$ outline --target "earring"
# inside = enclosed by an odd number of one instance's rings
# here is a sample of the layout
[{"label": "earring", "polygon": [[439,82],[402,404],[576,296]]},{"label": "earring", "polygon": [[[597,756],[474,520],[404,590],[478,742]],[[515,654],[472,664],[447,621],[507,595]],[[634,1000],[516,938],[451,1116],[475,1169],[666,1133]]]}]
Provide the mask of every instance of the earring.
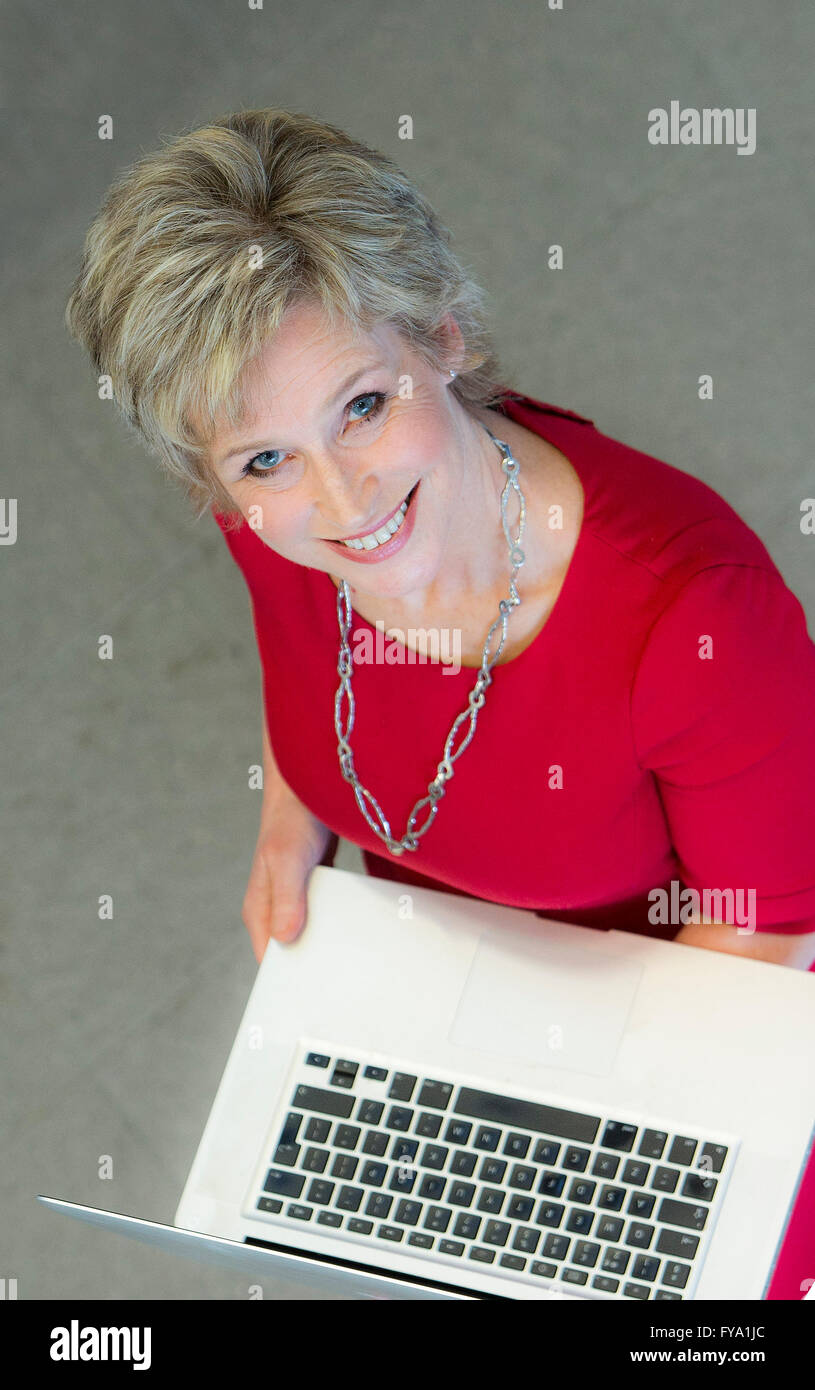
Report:
[{"label": "earring", "polygon": [[456,373],[454,370],[450,370],[450,375],[451,379],[456,377]]}]

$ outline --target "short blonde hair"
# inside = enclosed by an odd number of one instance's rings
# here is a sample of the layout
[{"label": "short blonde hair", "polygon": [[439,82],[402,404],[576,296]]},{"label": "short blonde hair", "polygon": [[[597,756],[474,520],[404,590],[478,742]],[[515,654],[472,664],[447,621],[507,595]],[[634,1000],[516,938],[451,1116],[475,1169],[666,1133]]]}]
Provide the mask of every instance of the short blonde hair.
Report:
[{"label": "short blonde hair", "polygon": [[322,308],[331,321],[365,333],[380,324],[391,325],[432,367],[445,370],[450,352],[442,321],[451,313],[461,329],[465,354],[452,388],[463,405],[486,407],[502,399],[501,370],[484,320],[483,292],[450,249],[451,235],[423,196],[389,158],[330,125],[296,112],[267,107],[230,114],[180,136],[133,164],[114,180],[87,234],[82,262],[64,313],[69,333],[86,349],[99,375],[109,376],[120,411],[192,503],[198,518],[213,505],[234,523],[242,518],[208,462],[207,449],[221,419],[238,426],[244,413],[240,376],[247,363],[263,350],[288,307],[306,301]]}]

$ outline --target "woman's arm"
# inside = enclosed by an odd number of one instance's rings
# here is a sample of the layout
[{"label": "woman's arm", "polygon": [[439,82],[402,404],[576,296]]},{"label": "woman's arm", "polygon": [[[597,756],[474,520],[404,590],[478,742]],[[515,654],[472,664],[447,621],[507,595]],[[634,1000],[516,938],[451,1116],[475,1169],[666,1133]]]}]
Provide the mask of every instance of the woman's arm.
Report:
[{"label": "woman's arm", "polygon": [[735,925],[716,923],[702,914],[696,914],[690,923],[684,925],[673,939],[676,942],[805,970],[809,970],[815,960],[815,931],[802,934],[759,932],[739,934]]}]

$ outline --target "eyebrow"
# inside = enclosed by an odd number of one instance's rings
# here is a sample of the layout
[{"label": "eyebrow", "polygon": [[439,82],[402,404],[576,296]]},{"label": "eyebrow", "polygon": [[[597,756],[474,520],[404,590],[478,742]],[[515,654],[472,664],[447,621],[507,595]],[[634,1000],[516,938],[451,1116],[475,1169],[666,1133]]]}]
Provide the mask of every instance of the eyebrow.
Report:
[{"label": "eyebrow", "polygon": [[[328,411],[347,390],[365,373],[381,365],[379,361],[370,360],[367,364],[357,367],[342,383],[325,403],[324,410]],[[267,438],[243,443],[230,450],[228,454],[224,455],[216,462],[215,467],[221,467],[235,457],[245,452],[258,449],[262,446],[268,447]]]}]

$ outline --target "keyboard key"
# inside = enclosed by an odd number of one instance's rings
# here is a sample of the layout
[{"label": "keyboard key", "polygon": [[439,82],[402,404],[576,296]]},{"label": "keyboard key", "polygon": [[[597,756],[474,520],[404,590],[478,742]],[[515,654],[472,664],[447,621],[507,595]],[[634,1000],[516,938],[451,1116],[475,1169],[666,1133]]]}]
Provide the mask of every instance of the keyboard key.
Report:
[{"label": "keyboard key", "polygon": [[542,1176],[538,1188],[538,1192],[551,1197],[556,1197],[560,1196],[565,1185],[566,1178],[564,1174],[545,1171]]},{"label": "keyboard key", "polygon": [[538,1224],[557,1228],[560,1224],[565,1210],[564,1206],[559,1204],[542,1202],[539,1207],[535,1219]]},{"label": "keyboard key", "polygon": [[575,1244],[571,1257],[574,1263],[581,1266],[594,1267],[601,1249],[599,1245],[595,1243],[582,1240],[577,1240]]},{"label": "keyboard key", "polygon": [[329,1157],[329,1151],[325,1149],[312,1148],[308,1148],[303,1159],[302,1166],[306,1171],[323,1173]]},{"label": "keyboard key", "polygon": [[535,1252],[542,1234],[531,1227],[519,1227],[516,1231],[512,1244],[513,1249],[521,1251],[530,1254]]},{"label": "keyboard key", "polygon": [[333,1227],[337,1227],[341,1226],[343,1218],[339,1213],[330,1211],[320,1211],[317,1215],[317,1223]]},{"label": "keyboard key", "polygon": [[435,1201],[438,1201],[442,1196],[447,1181],[446,1178],[434,1176],[428,1174],[423,1176],[417,1196]]},{"label": "keyboard key", "polygon": [[395,1242],[399,1242],[403,1239],[404,1231],[398,1227],[388,1225],[384,1225],[379,1227],[376,1233],[379,1238]]},{"label": "keyboard key", "polygon": [[573,1171],[581,1172],[585,1171],[590,1155],[590,1150],[575,1146],[568,1146],[561,1161],[564,1168]]},{"label": "keyboard key", "polygon": [[567,1194],[567,1200],[580,1203],[587,1204],[591,1203],[597,1184],[581,1179],[574,1178],[571,1182],[569,1190]]},{"label": "keyboard key", "polygon": [[647,1285],[632,1283],[625,1284],[623,1292],[625,1296],[642,1300],[649,1298],[650,1290]]},{"label": "keyboard key", "polygon": [[653,1129],[645,1129],[638,1150],[639,1155],[648,1158],[661,1159],[668,1136],[666,1132]]},{"label": "keyboard key", "polygon": [[386,1081],[388,1074],[387,1069],[377,1066],[369,1065],[365,1067],[364,1074],[365,1078],[377,1081]]},{"label": "keyboard key", "polygon": [[394,1139],[391,1151],[390,1158],[392,1162],[399,1162],[405,1159],[412,1162],[416,1155],[419,1146],[418,1141],[410,1139],[402,1138],[398,1137]]},{"label": "keyboard key", "polygon": [[599,1153],[596,1156],[592,1165],[592,1175],[610,1180],[615,1178],[619,1166],[620,1160],[619,1156],[611,1154]]},{"label": "keyboard key", "polygon": [[378,1125],[384,1110],[384,1103],[367,1099],[360,1100],[360,1102],[357,1112],[356,1119],[361,1122],[367,1125]]},{"label": "keyboard key", "polygon": [[557,1266],[548,1262],[536,1261],[532,1261],[530,1268],[530,1272],[541,1277],[554,1278],[557,1274]]},{"label": "keyboard key", "polygon": [[346,1124],[338,1124],[335,1128],[333,1139],[333,1144],[337,1147],[349,1150],[355,1149],[361,1133],[360,1128]]},{"label": "keyboard key", "polygon": [[619,1286],[619,1280],[613,1278],[609,1276],[597,1274],[592,1281],[592,1287],[602,1291],[612,1293],[616,1292]]},{"label": "keyboard key", "polygon": [[588,1277],[587,1271],[566,1267],[561,1272],[561,1279],[566,1282],[583,1285],[587,1283]]},{"label": "keyboard key", "polygon": [[603,1136],[600,1142],[603,1147],[628,1152],[632,1150],[637,1133],[637,1126],[623,1122],[609,1121],[606,1125]]},{"label": "keyboard key", "polygon": [[490,1263],[494,1262],[496,1251],[477,1246],[471,1248],[469,1252],[469,1257],[474,1260],[485,1263]]},{"label": "keyboard key", "polygon": [[416,1169],[399,1165],[392,1169],[389,1187],[391,1191],[397,1191],[403,1193],[408,1193],[412,1192],[418,1174]]},{"label": "keyboard key", "polygon": [[305,1177],[281,1169],[269,1168],[264,1184],[264,1191],[279,1194],[283,1196],[296,1197],[300,1196],[305,1182]]},{"label": "keyboard key", "polygon": [[437,1170],[441,1170],[444,1166],[449,1150],[445,1147],[433,1144],[425,1144],[421,1158],[421,1166]]},{"label": "keyboard key", "polygon": [[474,1184],[459,1182],[451,1182],[448,1190],[447,1201],[452,1205],[470,1207],[476,1189]]},{"label": "keyboard key", "polygon": [[354,1105],[354,1098],[339,1093],[304,1085],[298,1085],[295,1089],[291,1104],[305,1110],[314,1111],[326,1115],[331,1115],[347,1119],[351,1115]]},{"label": "keyboard key", "polygon": [[461,1120],[451,1118],[448,1123],[444,1138],[448,1142],[462,1145],[467,1143],[473,1127],[471,1124]]},{"label": "keyboard key", "polygon": [[650,1217],[656,1200],[654,1196],[644,1193],[636,1192],[631,1194],[627,1209],[627,1214],[640,1218],[646,1219]]},{"label": "keyboard key", "polygon": [[451,1158],[449,1169],[451,1173],[459,1176],[468,1177],[472,1175],[476,1165],[477,1160],[477,1156],[472,1153],[464,1151],[460,1151]]},{"label": "keyboard key", "polygon": [[625,1239],[627,1244],[633,1246],[641,1248],[648,1248],[650,1244],[655,1228],[649,1225],[640,1223],[633,1223],[629,1225]]},{"label": "keyboard key", "polygon": [[346,1229],[355,1233],[364,1234],[369,1234],[373,1229],[373,1222],[356,1217],[348,1218]]},{"label": "keyboard key", "polygon": [[449,1239],[443,1239],[439,1241],[437,1249],[442,1253],[455,1256],[461,1256],[464,1251],[464,1247],[463,1243],[454,1241]]},{"label": "keyboard key", "polygon": [[481,1167],[478,1175],[480,1180],[484,1182],[496,1183],[501,1183],[508,1165],[505,1161],[485,1157],[482,1161]]},{"label": "keyboard key", "polygon": [[541,1134],[590,1144],[594,1143],[600,1123],[599,1117],[522,1100],[496,1093],[461,1087],[453,1107],[454,1111],[472,1118],[532,1131]]},{"label": "keyboard key", "polygon": [[662,1222],[695,1230],[701,1231],[704,1227],[707,1220],[709,1209],[698,1206],[694,1206],[669,1198],[663,1198],[657,1213],[657,1219]]},{"label": "keyboard key", "polygon": [[403,1131],[409,1130],[414,1113],[412,1109],[398,1106],[391,1106],[386,1123],[387,1128]]},{"label": "keyboard key", "polygon": [[614,1242],[618,1241],[624,1225],[623,1219],[615,1217],[601,1216],[594,1234],[599,1238]]},{"label": "keyboard key", "polygon": [[391,1137],[383,1132],[372,1130],[367,1133],[361,1149],[364,1153],[379,1157],[384,1155]]},{"label": "keyboard key", "polygon": [[416,1104],[442,1110],[446,1110],[453,1088],[451,1084],[432,1080],[425,1080],[421,1088]]},{"label": "keyboard key", "polygon": [[422,1248],[432,1248],[434,1241],[433,1237],[422,1232],[413,1231],[408,1238],[408,1244],[418,1246]]},{"label": "keyboard key", "polygon": [[625,1164],[619,1180],[624,1183],[632,1184],[641,1187],[645,1185],[650,1171],[650,1164],[636,1160],[628,1160]]},{"label": "keyboard key", "polygon": [[691,1266],[676,1262],[666,1262],[663,1272],[662,1280],[662,1284],[678,1288],[684,1288],[687,1282],[691,1270]]},{"label": "keyboard key", "polygon": [[365,1209],[366,1215],[381,1219],[388,1218],[394,1198],[389,1195],[384,1193],[370,1193]]},{"label": "keyboard key", "polygon": [[436,1138],[441,1127],[442,1117],[428,1112],[420,1114],[415,1127],[415,1133],[423,1137],[432,1138]]},{"label": "keyboard key", "polygon": [[717,1180],[711,1177],[706,1177],[698,1173],[688,1173],[685,1178],[681,1191],[682,1195],[699,1201],[711,1201],[718,1185]]},{"label": "keyboard key", "polygon": [[675,1136],[668,1157],[668,1162],[687,1165],[691,1165],[697,1146],[697,1140],[686,1136]]},{"label": "keyboard key", "polygon": [[256,1204],[256,1209],[273,1214],[281,1212],[283,1204],[281,1200],[275,1198],[265,1197],[260,1197]]},{"label": "keyboard key", "polygon": [[461,1212],[458,1216],[453,1229],[453,1233],[466,1239],[475,1239],[482,1224],[482,1218],[472,1213]]},{"label": "keyboard key", "polygon": [[422,1204],[417,1201],[403,1200],[398,1203],[393,1219],[397,1222],[408,1225],[414,1225],[417,1223],[422,1210]]},{"label": "keyboard key", "polygon": [[314,1210],[310,1207],[298,1204],[291,1204],[287,1207],[286,1214],[289,1217],[305,1221],[310,1220]]},{"label": "keyboard key", "polygon": [[508,1181],[508,1185],[513,1188],[519,1188],[527,1191],[532,1189],[537,1174],[537,1170],[527,1165],[515,1164],[512,1169]]},{"label": "keyboard key", "polygon": [[516,1194],[511,1197],[506,1213],[505,1213],[508,1218],[525,1221],[530,1219],[534,1206],[534,1199]]},{"label": "keyboard key", "polygon": [[477,1205],[479,1210],[489,1213],[493,1215],[497,1215],[501,1212],[505,1199],[505,1193],[501,1188],[493,1187],[484,1187],[480,1193]]},{"label": "keyboard key", "polygon": [[652,1178],[651,1185],[653,1189],[670,1193],[674,1192],[680,1175],[678,1170],[665,1167],[657,1167]]},{"label": "keyboard key", "polygon": [[308,1201],[318,1205],[329,1205],[335,1188],[335,1184],[321,1179],[313,1179],[306,1195]]},{"label": "keyboard key", "polygon": [[681,1299],[682,1295],[662,1288],[655,1291],[654,1296],[655,1300]]},{"label": "keyboard key", "polygon": [[349,1186],[342,1186],[336,1200],[336,1206],[342,1210],[357,1211],[364,1195],[363,1189]]},{"label": "keyboard key", "polygon": [[474,1147],[481,1150],[496,1151],[500,1139],[500,1130],[490,1127],[484,1126],[480,1126],[477,1132],[474,1142]]},{"label": "keyboard key", "polygon": [[306,1056],[306,1065],[317,1066],[315,1067],[326,1068],[330,1065],[330,1057],[326,1055],[312,1052]]},{"label": "keyboard key", "polygon": [[515,1132],[510,1132],[506,1137],[502,1152],[515,1158],[522,1159],[526,1157],[531,1141],[531,1136]]},{"label": "keyboard key", "polygon": [[526,1265],[526,1260],[520,1256],[510,1254],[505,1252],[500,1256],[499,1264],[503,1267],[511,1268],[517,1271],[523,1271]]},{"label": "keyboard key", "polygon": [[602,1262],[602,1269],[613,1274],[624,1274],[631,1257],[631,1252],[618,1248],[610,1248],[605,1251]]},{"label": "keyboard key", "polygon": [[511,1229],[509,1223],[492,1220],[486,1222],[482,1235],[482,1240],[487,1244],[505,1246]]},{"label": "keyboard key", "polygon": [[356,1157],[344,1154],[337,1154],[334,1159],[331,1169],[331,1176],[337,1177],[343,1179],[353,1179],[356,1173],[359,1161]]},{"label": "keyboard key", "polygon": [[297,1144],[278,1144],[273,1157],[273,1162],[278,1165],[296,1167],[301,1150],[301,1146]]},{"label": "keyboard key", "polygon": [[339,1059],[336,1063],[329,1084],[349,1090],[353,1086],[358,1070],[359,1064],[345,1059]]},{"label": "keyboard key", "polygon": [[326,1142],[331,1128],[331,1122],[325,1119],[314,1117],[309,1120],[309,1122],[304,1133],[305,1140],[315,1143],[322,1144]]},{"label": "keyboard key", "polygon": [[395,1072],[388,1093],[388,1098],[403,1101],[410,1101],[418,1078],[414,1075],[399,1072]]},{"label": "keyboard key", "polygon": [[631,1273],[632,1279],[652,1282],[655,1278],[661,1262],[652,1256],[640,1255],[635,1258]]},{"label": "keyboard key", "polygon": [[682,1232],[663,1229],[658,1238],[656,1248],[659,1253],[675,1256],[679,1256],[685,1259],[692,1259],[695,1255],[700,1242],[698,1237]]},{"label": "keyboard key", "polygon": [[597,1205],[601,1208],[610,1210],[619,1211],[627,1194],[625,1189],[608,1186],[603,1186],[597,1200]]},{"label": "keyboard key", "polygon": [[594,1214],[591,1210],[574,1208],[570,1212],[567,1218],[566,1229],[576,1234],[585,1235],[591,1231],[592,1224],[594,1220]]},{"label": "keyboard key", "polygon": [[387,1173],[387,1164],[370,1161],[363,1164],[362,1168],[359,1174],[358,1181],[364,1185],[373,1186],[381,1186]]},{"label": "keyboard key", "polygon": [[554,1164],[557,1160],[561,1145],[553,1140],[538,1140],[532,1157],[535,1162],[550,1165]]},{"label": "keyboard key", "polygon": [[699,1168],[709,1172],[720,1173],[728,1152],[727,1146],[714,1143],[704,1143],[698,1164]]},{"label": "keyboard key", "polygon": [[453,1214],[451,1210],[440,1206],[432,1206],[427,1209],[424,1223],[425,1228],[440,1232],[446,1232],[450,1219]]}]

